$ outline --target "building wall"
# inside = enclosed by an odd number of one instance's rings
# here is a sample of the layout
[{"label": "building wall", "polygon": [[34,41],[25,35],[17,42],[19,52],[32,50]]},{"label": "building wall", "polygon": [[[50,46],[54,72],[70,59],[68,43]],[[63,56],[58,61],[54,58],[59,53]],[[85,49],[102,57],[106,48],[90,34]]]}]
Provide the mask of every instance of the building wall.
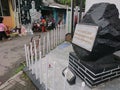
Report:
[{"label": "building wall", "polygon": [[13,28],[15,26],[14,13],[13,9],[12,8],[11,0],[8,0],[9,2],[10,15],[11,16],[4,16],[4,20],[3,23],[9,27],[9,29]]},{"label": "building wall", "polygon": [[[87,12],[92,5],[96,3],[104,2],[108,2],[116,5],[119,11],[120,14],[120,2],[119,4],[120,0],[86,0],[85,12]],[[119,16],[120,18],[120,15]]]}]

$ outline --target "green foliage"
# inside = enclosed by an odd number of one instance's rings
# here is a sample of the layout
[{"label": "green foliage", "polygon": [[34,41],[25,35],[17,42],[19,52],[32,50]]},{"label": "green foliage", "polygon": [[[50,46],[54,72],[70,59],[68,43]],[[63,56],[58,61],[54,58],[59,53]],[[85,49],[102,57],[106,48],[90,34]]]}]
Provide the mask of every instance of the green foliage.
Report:
[{"label": "green foliage", "polygon": [[[54,0],[55,2],[65,5],[69,5],[70,7],[71,3],[71,0]],[[75,6],[76,4],[80,5],[80,0],[74,0]],[[82,3],[83,7],[85,7],[85,1],[87,0],[83,0],[83,5]]]},{"label": "green foliage", "polygon": [[[25,62],[22,62],[18,68],[17,67],[14,73],[15,74],[19,73],[21,71],[25,68],[26,65]],[[20,78],[24,80],[29,80],[28,76],[24,73],[23,73]]]},{"label": "green foliage", "polygon": [[71,4],[71,0],[54,0],[55,2],[65,5],[70,5]]},{"label": "green foliage", "polygon": [[15,74],[19,73],[21,71],[25,68],[25,64],[24,63],[20,64],[20,66],[15,70]]},{"label": "green foliage", "polygon": [[21,77],[21,79],[25,80],[29,80],[29,78],[24,72]]}]

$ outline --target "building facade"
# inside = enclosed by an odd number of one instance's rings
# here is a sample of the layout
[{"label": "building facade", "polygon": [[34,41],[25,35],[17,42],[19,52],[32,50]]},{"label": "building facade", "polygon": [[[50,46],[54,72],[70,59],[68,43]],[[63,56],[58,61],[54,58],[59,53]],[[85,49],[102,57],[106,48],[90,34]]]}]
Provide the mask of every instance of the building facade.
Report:
[{"label": "building facade", "polygon": [[4,17],[4,21],[2,22],[9,28],[13,28],[15,25],[15,19],[14,16],[15,18],[14,12],[14,8],[15,10],[14,5],[14,0],[0,0],[0,16]]},{"label": "building facade", "polygon": [[[41,14],[41,15],[39,14],[38,18],[42,17],[41,16],[45,17],[50,16],[54,18],[56,22],[57,23],[58,23],[62,20],[63,20],[65,24],[66,20],[66,6],[58,4],[54,2],[50,3],[52,2],[50,2],[51,0],[48,0],[47,2],[43,0],[43,3],[42,1],[41,3],[42,0],[0,0],[0,16],[4,17],[4,19],[3,23],[10,28],[10,29],[15,27],[15,26],[19,27],[22,24],[26,25],[27,24],[31,23],[31,18],[32,18],[30,14],[30,9],[32,9],[32,4],[33,6],[32,1],[36,2],[35,3],[35,10],[37,13],[37,15],[39,11]],[[55,0],[52,0],[53,1]]]}]

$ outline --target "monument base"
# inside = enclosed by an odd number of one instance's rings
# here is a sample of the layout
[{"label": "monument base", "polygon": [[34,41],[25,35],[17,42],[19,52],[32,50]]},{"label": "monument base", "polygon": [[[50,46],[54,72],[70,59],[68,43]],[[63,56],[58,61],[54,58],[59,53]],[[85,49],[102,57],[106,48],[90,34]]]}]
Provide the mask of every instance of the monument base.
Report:
[{"label": "monument base", "polygon": [[88,86],[93,87],[99,84],[109,80],[120,76],[120,59],[114,55],[111,55],[104,57],[103,58],[96,61],[88,61],[90,62],[83,61],[78,58],[74,52],[71,52],[69,55],[69,67],[84,81]]}]

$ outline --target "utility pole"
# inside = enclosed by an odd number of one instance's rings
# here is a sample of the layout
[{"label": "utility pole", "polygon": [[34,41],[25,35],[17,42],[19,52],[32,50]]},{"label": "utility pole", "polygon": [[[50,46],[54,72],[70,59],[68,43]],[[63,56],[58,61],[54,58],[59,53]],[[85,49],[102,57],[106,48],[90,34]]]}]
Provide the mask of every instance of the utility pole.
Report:
[{"label": "utility pole", "polygon": [[74,17],[74,0],[71,0],[71,10],[72,14],[71,17],[72,15],[71,20],[71,36],[73,39],[74,29],[74,24],[73,26],[74,22],[74,19],[73,21]]},{"label": "utility pole", "polygon": [[82,10],[83,4],[82,6],[83,0],[80,0],[80,8],[79,19],[79,24],[81,21],[82,14]]}]

